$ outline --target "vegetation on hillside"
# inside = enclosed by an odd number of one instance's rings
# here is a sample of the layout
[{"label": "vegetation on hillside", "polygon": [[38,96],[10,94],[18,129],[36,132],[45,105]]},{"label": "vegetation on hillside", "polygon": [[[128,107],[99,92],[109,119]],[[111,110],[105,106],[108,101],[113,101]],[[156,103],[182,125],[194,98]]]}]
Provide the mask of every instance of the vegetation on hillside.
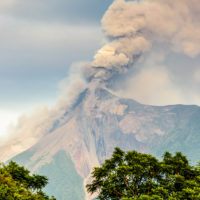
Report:
[{"label": "vegetation on hillside", "polygon": [[74,164],[69,155],[68,155],[63,151],[59,151],[58,153],[53,156],[53,158],[52,162],[47,163],[39,168],[37,172],[37,173],[42,174],[48,177],[50,184],[49,184],[45,187],[43,191],[47,194],[50,195],[54,195],[57,199],[62,200],[83,200],[85,199],[85,195],[83,183],[83,179],[78,173],[75,168]]},{"label": "vegetation on hillside", "polygon": [[87,185],[87,191],[93,194],[97,191],[98,197],[97,199],[104,200],[187,200],[200,200],[200,167],[195,167],[190,165],[186,156],[179,152],[173,155],[168,152],[165,153],[161,161],[151,155],[140,153],[133,151],[124,152],[120,148],[116,148],[111,158],[105,161],[101,167],[94,168],[92,175],[92,183]]},{"label": "vegetation on hillside", "polygon": [[30,170],[31,171],[34,167],[35,166],[39,166],[35,172],[35,173],[44,175],[44,176],[48,177],[49,183],[43,188],[43,192],[49,196],[55,196],[57,199],[62,200],[81,200],[85,199],[85,195],[83,183],[83,178],[79,175],[71,158],[66,152],[62,150],[58,152],[53,156],[52,155],[52,160],[49,162],[43,163],[43,165],[40,165],[40,161],[44,159],[44,157],[38,157],[33,163],[30,159],[34,154],[36,152],[34,152],[30,149],[12,158],[12,160],[23,166],[28,165]]},{"label": "vegetation on hillside", "polygon": [[12,161],[7,165],[1,164],[0,165],[0,199],[5,200],[55,200],[55,198],[53,197],[48,197],[42,190],[46,185],[48,182],[47,178],[45,176],[37,175],[36,174],[30,175],[30,171],[20,166],[16,163]]}]

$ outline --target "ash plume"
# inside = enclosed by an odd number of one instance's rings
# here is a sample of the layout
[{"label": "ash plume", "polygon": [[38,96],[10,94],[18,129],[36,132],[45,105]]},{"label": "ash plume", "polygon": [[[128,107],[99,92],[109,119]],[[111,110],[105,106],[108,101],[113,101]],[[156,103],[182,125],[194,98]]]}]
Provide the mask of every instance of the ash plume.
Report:
[{"label": "ash plume", "polygon": [[135,1],[115,0],[103,17],[102,22],[102,27],[108,39],[107,43],[98,51],[94,57],[94,61],[84,68],[84,74],[87,80],[98,79],[102,81],[107,82],[112,79],[115,75],[125,74],[139,61],[144,52],[150,51],[153,44],[164,44],[168,46],[171,51],[183,53],[191,57],[197,56],[200,52],[200,6],[198,0],[181,0],[183,1],[175,0],[149,0]]},{"label": "ash plume", "polygon": [[[105,14],[102,20],[102,28],[106,36],[106,40],[105,44],[96,54],[92,62],[86,64],[78,71],[72,73],[70,77],[71,84],[61,96],[53,109],[46,109],[42,110],[42,114],[35,114],[24,121],[19,121],[19,125],[16,127],[17,137],[17,144],[10,142],[9,145],[15,144],[19,148],[15,152],[10,154],[14,155],[28,148],[25,136],[26,134],[28,139],[31,134],[33,139],[30,142],[30,146],[35,144],[40,139],[41,135],[50,130],[53,122],[57,116],[61,116],[76,99],[82,89],[92,85],[96,87],[101,86],[102,82],[105,87],[108,87],[109,83],[117,76],[128,74],[131,70],[133,68],[142,61],[144,54],[149,52],[155,44],[166,45],[170,52],[181,53],[193,58],[200,54],[200,7],[199,0],[147,0],[135,1],[115,0]],[[30,122],[31,124],[31,133],[27,135],[26,131],[30,129]],[[162,77],[165,77],[165,71],[161,71]],[[149,73],[154,74],[154,69]],[[86,85],[84,79],[88,80]],[[68,102],[65,98],[71,99]],[[41,120],[38,116],[43,116]],[[70,94],[73,98],[69,98]],[[36,131],[37,135],[33,135]],[[155,77],[152,74],[152,79]],[[42,124],[42,129],[39,125]],[[139,78],[142,80],[143,76]]]}]

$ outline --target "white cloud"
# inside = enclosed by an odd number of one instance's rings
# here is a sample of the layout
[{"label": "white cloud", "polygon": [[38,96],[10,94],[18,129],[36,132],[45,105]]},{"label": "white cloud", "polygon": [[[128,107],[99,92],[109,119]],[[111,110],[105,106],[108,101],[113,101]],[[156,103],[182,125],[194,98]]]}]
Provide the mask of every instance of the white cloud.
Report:
[{"label": "white cloud", "polygon": [[[1,121],[0,126],[0,140],[3,140],[4,137],[4,139],[8,136],[7,133],[8,135],[8,130],[11,125],[15,125],[16,124],[18,119],[21,114],[21,112],[13,111],[2,109],[0,109],[0,123]],[[1,141],[0,143],[1,145]]]}]

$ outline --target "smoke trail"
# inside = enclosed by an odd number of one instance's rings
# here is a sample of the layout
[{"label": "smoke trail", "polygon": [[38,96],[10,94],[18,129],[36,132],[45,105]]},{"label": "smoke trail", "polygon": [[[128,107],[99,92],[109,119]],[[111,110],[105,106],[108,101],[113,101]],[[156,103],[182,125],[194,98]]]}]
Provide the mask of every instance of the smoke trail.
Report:
[{"label": "smoke trail", "polygon": [[[166,44],[171,51],[175,52],[179,52],[191,57],[194,57],[200,54],[200,7],[199,0],[149,0],[135,1],[115,0],[103,17],[102,22],[102,27],[107,37],[107,42],[96,54],[93,61],[83,67],[83,75],[90,85],[94,84],[94,82],[108,84],[117,75],[127,74],[140,60],[145,52],[149,52],[154,44]],[[73,85],[70,86],[67,94],[71,91],[78,91],[73,96],[70,101],[64,101],[69,95],[65,95],[66,98],[60,98],[54,109],[50,110],[49,109],[38,112],[43,114],[36,114],[19,123],[17,130],[18,140],[17,144],[19,147],[20,139],[23,144],[27,144],[23,137],[30,138],[31,134],[33,138],[30,142],[32,146],[44,133],[51,129],[53,121],[65,111],[74,101],[82,88],[86,86],[81,81],[74,78],[74,74],[69,78],[73,80]],[[77,87],[76,81],[80,82]],[[41,120],[38,116],[43,116]],[[23,150],[29,148],[25,146]],[[26,133],[29,129],[30,134]],[[20,152],[21,150],[15,153],[15,154]]]},{"label": "smoke trail", "polygon": [[128,72],[130,68],[132,68],[145,51],[150,50],[153,44],[167,44],[172,51],[184,53],[188,56],[193,57],[197,56],[200,52],[200,6],[198,0],[181,0],[183,1],[175,0],[151,0],[135,1],[115,0],[103,17],[102,22],[102,26],[105,33],[109,39],[108,43],[100,49],[94,57],[94,61],[89,66],[85,67],[84,72],[86,79],[90,81],[94,79],[98,79],[102,81],[109,81],[117,74],[123,74]]}]

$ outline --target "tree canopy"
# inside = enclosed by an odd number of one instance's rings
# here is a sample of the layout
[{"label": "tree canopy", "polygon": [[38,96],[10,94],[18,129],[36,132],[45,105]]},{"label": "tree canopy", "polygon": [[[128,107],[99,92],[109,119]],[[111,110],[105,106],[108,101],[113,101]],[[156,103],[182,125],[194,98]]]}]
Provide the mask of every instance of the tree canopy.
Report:
[{"label": "tree canopy", "polygon": [[44,176],[34,174],[30,176],[30,171],[12,161],[7,165],[1,163],[0,166],[0,199],[5,200],[55,200],[55,198],[53,197],[48,197],[42,190],[46,185],[48,183],[48,179]]},{"label": "tree canopy", "polygon": [[116,148],[111,158],[107,160],[99,167],[94,168],[92,175],[92,183],[87,185],[88,192],[92,194],[97,192],[98,196],[97,199],[104,200],[168,200],[200,200],[200,167],[191,166],[186,156],[179,152],[173,155],[168,152],[164,153],[163,158],[161,161],[154,156],[134,151],[123,152],[120,148]]}]

